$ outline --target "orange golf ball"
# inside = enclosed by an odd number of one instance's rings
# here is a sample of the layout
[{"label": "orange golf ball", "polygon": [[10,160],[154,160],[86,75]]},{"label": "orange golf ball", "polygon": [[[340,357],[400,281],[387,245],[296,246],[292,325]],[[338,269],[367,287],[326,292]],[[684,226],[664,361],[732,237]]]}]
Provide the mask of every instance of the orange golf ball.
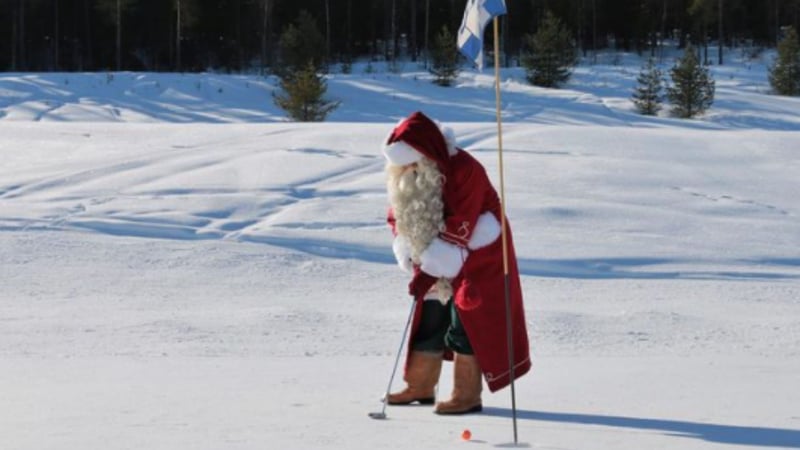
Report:
[{"label": "orange golf ball", "polygon": [[464,429],[461,435],[462,439],[466,441],[471,439],[472,434],[470,430],[468,429]]}]

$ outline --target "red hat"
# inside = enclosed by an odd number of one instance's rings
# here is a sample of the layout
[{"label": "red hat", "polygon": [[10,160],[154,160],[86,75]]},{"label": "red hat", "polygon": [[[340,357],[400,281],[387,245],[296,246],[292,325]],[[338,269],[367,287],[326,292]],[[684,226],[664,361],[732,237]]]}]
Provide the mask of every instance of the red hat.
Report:
[{"label": "red hat", "polygon": [[421,112],[416,111],[398,124],[389,136],[383,148],[383,153],[390,164],[403,166],[415,162],[424,156],[436,162],[442,172],[447,167],[450,157],[456,154],[457,150],[453,142],[452,132],[448,129],[443,129],[436,123]]}]

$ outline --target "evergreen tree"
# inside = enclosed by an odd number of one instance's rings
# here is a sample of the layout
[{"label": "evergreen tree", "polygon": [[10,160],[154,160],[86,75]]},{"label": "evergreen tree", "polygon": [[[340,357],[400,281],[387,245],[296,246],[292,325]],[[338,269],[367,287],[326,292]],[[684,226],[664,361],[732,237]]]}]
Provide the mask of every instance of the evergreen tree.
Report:
[{"label": "evergreen tree", "polygon": [[570,77],[572,68],[577,62],[577,54],[571,33],[562,22],[549,11],[547,11],[539,26],[538,32],[524,37],[528,53],[523,54],[521,62],[526,71],[526,78],[533,85],[545,87],[558,87],[567,81]]},{"label": "evergreen tree", "polygon": [[436,37],[433,48],[431,52],[431,65],[430,72],[435,76],[434,83],[443,86],[451,86],[454,80],[458,77],[459,71],[459,60],[460,54],[457,45],[456,40],[445,25]]},{"label": "evergreen tree", "polygon": [[290,24],[281,35],[279,43],[280,49],[280,66],[275,68],[275,72],[282,77],[304,69],[310,64],[314,67],[325,69],[326,53],[326,43],[325,38],[318,28],[315,20],[307,11],[303,10],[299,14],[295,24]]},{"label": "evergreen tree", "polygon": [[634,91],[632,98],[637,110],[644,115],[655,115],[661,110],[663,83],[663,76],[661,70],[657,67],[653,58],[650,58],[646,64],[642,69],[637,79],[638,84]]},{"label": "evergreen tree", "polygon": [[714,99],[715,83],[711,77],[708,69],[700,64],[698,54],[692,46],[688,44],[683,55],[671,70],[671,77],[673,86],[667,88],[667,95],[670,102],[673,106],[671,112],[676,116],[682,118],[691,118],[706,111],[712,104]]},{"label": "evergreen tree", "polygon": [[338,107],[340,102],[336,101],[328,101],[323,98],[327,90],[327,85],[323,77],[317,73],[317,70],[312,63],[308,62],[305,68],[280,78],[280,87],[283,93],[277,94],[273,93],[273,99],[275,104],[286,112],[291,119],[297,121],[313,122],[324,121],[328,114]]},{"label": "evergreen tree", "polygon": [[769,74],[769,82],[775,92],[780,95],[784,95],[795,96],[800,95],[800,43],[798,40],[798,34],[794,28],[789,27],[784,37],[778,44],[778,54],[775,63],[770,67]]}]

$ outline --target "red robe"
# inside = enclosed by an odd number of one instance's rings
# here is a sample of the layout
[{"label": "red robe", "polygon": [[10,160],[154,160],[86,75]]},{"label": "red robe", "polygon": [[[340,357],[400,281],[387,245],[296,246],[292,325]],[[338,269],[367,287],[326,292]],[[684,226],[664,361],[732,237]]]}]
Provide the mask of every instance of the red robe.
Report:
[{"label": "red robe", "polygon": [[[509,358],[505,293],[505,279],[503,262],[502,237],[498,237],[494,242],[475,250],[470,251],[459,274],[452,281],[455,306],[490,390],[494,392],[510,384]],[[489,211],[500,223],[501,209],[500,200],[482,165],[467,152],[460,150],[446,164],[444,193],[446,230],[438,235],[441,239],[467,249],[479,216]],[[506,222],[508,265],[508,284],[513,347],[514,379],[519,378],[531,369],[529,347],[518,268],[510,228]],[[422,307],[415,308],[410,337],[414,336],[421,322]],[[393,213],[390,209],[388,221],[395,232]],[[408,345],[409,355],[411,350],[411,337]],[[453,355],[445,355],[449,360]]]}]

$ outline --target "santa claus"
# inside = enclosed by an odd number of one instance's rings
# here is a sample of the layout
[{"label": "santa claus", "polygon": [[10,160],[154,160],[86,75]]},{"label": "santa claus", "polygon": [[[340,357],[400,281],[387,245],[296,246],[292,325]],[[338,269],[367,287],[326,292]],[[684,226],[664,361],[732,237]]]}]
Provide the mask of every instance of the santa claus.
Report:
[{"label": "santa claus", "polygon": [[[400,267],[412,276],[408,291],[418,303],[412,323],[404,379],[408,385],[401,391],[389,394],[386,401],[393,405],[432,404],[443,360],[454,360],[454,384],[451,398],[434,406],[437,414],[461,414],[482,411],[482,377],[492,393],[501,389],[529,371],[531,365],[519,276],[510,229],[506,226],[508,271],[504,270],[501,230],[501,205],[498,196],[481,164],[467,152],[456,147],[451,130],[442,127],[420,112],[415,112],[398,124],[386,140],[383,151],[387,161],[387,187],[391,206],[387,220],[394,234],[393,250]],[[511,312],[512,360],[510,365],[505,294],[506,272]]]}]

